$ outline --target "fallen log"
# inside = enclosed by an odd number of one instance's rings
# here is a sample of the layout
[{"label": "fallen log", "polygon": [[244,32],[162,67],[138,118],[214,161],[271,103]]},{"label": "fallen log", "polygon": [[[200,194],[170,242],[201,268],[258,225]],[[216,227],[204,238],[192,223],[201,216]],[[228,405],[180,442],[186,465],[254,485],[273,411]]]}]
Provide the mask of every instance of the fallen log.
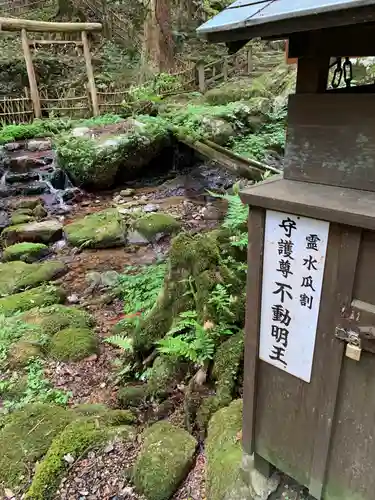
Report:
[{"label": "fallen log", "polygon": [[278,169],[268,167],[258,162],[255,162],[259,165],[253,165],[253,160],[249,160],[233,153],[218,145],[210,141],[200,142],[202,141],[194,141],[186,138],[179,141],[192,148],[202,155],[222,166],[226,168],[234,174],[249,180],[260,181],[267,170],[270,170],[275,173],[281,173]]}]

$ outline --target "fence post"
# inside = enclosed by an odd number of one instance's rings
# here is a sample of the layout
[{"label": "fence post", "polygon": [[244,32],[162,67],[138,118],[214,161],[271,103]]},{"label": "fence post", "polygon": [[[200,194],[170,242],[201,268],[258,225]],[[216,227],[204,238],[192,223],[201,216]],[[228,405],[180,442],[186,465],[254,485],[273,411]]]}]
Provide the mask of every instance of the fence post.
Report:
[{"label": "fence post", "polygon": [[223,77],[224,81],[227,81],[228,79],[229,64],[228,57],[224,57],[223,66]]},{"label": "fence post", "polygon": [[197,62],[198,79],[199,92],[204,93],[206,88],[205,81],[205,71],[204,62],[200,62],[198,64]]},{"label": "fence post", "polygon": [[247,54],[247,74],[249,75],[252,73],[253,69],[253,55],[252,48],[251,45],[248,49]]},{"label": "fence post", "polygon": [[94,116],[99,116],[99,109],[97,92],[95,82],[93,70],[92,65],[91,55],[88,41],[87,32],[83,30],[81,34],[82,40],[86,65],[86,68],[90,92],[93,111]]},{"label": "fence post", "polygon": [[41,118],[41,109],[39,93],[31,53],[26,29],[22,29],[21,32],[22,45],[27,71],[29,81],[31,97],[33,104],[34,114],[35,118]]}]

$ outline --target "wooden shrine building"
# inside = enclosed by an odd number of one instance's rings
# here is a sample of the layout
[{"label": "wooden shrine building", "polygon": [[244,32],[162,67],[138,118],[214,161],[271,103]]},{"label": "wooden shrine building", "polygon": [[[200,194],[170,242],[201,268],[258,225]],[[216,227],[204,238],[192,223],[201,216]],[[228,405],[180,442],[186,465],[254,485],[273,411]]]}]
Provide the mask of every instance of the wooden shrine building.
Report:
[{"label": "wooden shrine building", "polygon": [[236,51],[254,37],[288,40],[289,58],[298,58],[296,93],[289,98],[287,140],[283,175],[258,184],[241,192],[242,200],[250,206],[244,397],[243,445],[246,453],[255,455],[256,467],[264,472],[275,467],[307,487],[312,498],[328,500],[375,500],[375,85],[356,85],[352,77],[352,63],[349,57],[375,56],[375,0],[239,0],[198,29],[199,33],[211,42],[226,42],[231,51]]}]

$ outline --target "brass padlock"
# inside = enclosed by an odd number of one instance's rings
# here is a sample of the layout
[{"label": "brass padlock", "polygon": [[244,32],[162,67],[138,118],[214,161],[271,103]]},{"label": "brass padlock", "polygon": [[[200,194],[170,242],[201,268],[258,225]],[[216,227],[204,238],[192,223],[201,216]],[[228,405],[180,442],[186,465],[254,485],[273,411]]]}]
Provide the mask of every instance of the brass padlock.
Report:
[{"label": "brass padlock", "polygon": [[360,361],[362,349],[361,348],[359,345],[352,344],[348,343],[346,347],[346,357],[347,357],[355,361]]}]

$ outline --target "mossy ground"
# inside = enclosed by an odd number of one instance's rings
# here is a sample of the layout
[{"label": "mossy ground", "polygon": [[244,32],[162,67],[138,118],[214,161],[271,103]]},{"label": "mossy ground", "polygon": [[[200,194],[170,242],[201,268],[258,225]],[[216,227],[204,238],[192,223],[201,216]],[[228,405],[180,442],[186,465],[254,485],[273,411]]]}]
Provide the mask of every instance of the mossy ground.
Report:
[{"label": "mossy ground", "polygon": [[64,229],[69,244],[76,247],[95,248],[106,248],[120,246],[125,244],[126,228],[117,210],[111,209],[91,214],[68,225]]},{"label": "mossy ground", "polygon": [[27,263],[32,263],[47,255],[49,252],[48,246],[41,243],[33,243],[23,242],[6,247],[3,252],[3,257],[4,261],[13,261],[18,260],[23,261]]},{"label": "mossy ground", "polygon": [[174,426],[167,422],[160,422],[155,424],[145,431],[143,445],[134,468],[134,480],[137,490],[144,494],[148,500],[168,500],[173,494],[187,473],[191,465],[197,444],[196,440],[189,434],[185,431]]},{"label": "mossy ground", "polygon": [[206,478],[207,498],[210,500],[224,500],[231,491],[239,476],[243,452],[239,435],[242,428],[242,400],[236,400],[227,407],[220,410],[213,416],[209,424],[207,440],[205,445],[207,461],[207,473]]}]

